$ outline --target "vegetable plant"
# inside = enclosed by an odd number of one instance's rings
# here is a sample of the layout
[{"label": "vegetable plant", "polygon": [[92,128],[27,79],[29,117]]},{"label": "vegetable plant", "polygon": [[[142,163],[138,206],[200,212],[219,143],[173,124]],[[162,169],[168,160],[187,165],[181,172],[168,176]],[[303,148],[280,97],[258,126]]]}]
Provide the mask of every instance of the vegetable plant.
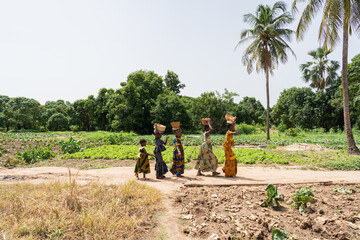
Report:
[{"label": "vegetable plant", "polygon": [[267,197],[267,199],[263,202],[260,205],[260,206],[265,207],[275,208],[280,207],[280,206],[279,202],[283,202],[284,200],[283,196],[277,192],[277,187],[271,184],[269,184],[265,189]]},{"label": "vegetable plant", "polygon": [[272,240],[287,240],[288,238],[288,233],[286,231],[279,229],[272,229]]},{"label": "vegetable plant", "polygon": [[83,150],[83,149],[80,144],[81,144],[81,142],[80,140],[76,140],[71,137],[68,142],[64,141],[60,141],[61,149],[63,153],[73,153],[78,152]]},{"label": "vegetable plant", "polygon": [[333,191],[336,192],[344,194],[351,194],[355,192],[353,189],[346,189],[342,187],[338,188],[334,188]]},{"label": "vegetable plant", "polygon": [[49,147],[39,148],[38,149],[30,146],[24,151],[20,153],[17,153],[16,156],[20,159],[24,161],[28,164],[31,164],[37,162],[41,160],[50,159],[56,156],[54,152],[52,152],[52,148]]},{"label": "vegetable plant", "polygon": [[304,215],[307,210],[308,212],[308,208],[307,204],[309,203],[311,203],[315,200],[313,190],[308,187],[300,187],[296,194],[293,196],[293,200],[294,202],[293,206],[295,209],[299,209],[299,212]]}]

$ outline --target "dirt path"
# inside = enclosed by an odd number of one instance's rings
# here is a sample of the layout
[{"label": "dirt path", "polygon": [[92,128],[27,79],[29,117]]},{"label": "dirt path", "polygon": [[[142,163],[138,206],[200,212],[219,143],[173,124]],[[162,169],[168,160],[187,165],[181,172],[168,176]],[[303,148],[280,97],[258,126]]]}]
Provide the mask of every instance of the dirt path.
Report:
[{"label": "dirt path", "polygon": [[[340,183],[360,183],[360,171],[353,171],[349,172],[341,171],[319,171],[294,169],[281,167],[280,168],[260,167],[242,167],[238,169],[238,176],[234,178],[212,177],[208,174],[201,177],[196,176],[196,170],[185,170],[185,176],[180,178],[172,176],[168,172],[166,180],[156,180],[154,170],[147,176],[149,180],[140,180],[140,182],[156,188],[160,190],[165,195],[163,203],[166,210],[160,218],[165,237],[159,239],[187,239],[181,232],[179,228],[180,224],[178,209],[174,208],[175,194],[181,187],[211,185],[219,186],[238,185],[265,185],[270,183],[277,184],[327,182]],[[42,183],[48,181],[68,181],[68,169],[63,167],[38,167],[34,168],[16,168],[12,169],[0,168],[0,184],[7,184],[17,182]],[[115,168],[84,170],[71,169],[72,175],[77,175],[77,183],[82,183],[97,182],[107,184],[119,184],[124,183],[129,180],[135,179],[133,172],[133,167],[119,167]]]}]

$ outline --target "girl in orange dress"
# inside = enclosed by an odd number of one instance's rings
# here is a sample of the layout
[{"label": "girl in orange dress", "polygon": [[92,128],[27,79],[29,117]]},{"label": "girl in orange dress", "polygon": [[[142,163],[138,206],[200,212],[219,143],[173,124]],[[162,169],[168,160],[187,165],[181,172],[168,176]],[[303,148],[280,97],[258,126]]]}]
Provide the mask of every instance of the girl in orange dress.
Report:
[{"label": "girl in orange dress", "polygon": [[223,168],[222,169],[225,174],[225,177],[232,177],[236,176],[237,172],[237,161],[234,153],[232,150],[232,146],[235,146],[233,138],[234,133],[235,134],[239,134],[239,132],[236,126],[235,121],[228,121],[228,130],[226,134],[226,139],[223,144],[225,153],[225,163]]}]

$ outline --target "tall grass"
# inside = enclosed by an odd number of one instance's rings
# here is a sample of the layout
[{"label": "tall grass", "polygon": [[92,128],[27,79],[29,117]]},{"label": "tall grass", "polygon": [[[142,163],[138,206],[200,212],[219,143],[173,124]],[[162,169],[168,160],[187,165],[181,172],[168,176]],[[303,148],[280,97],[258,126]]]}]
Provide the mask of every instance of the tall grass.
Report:
[{"label": "tall grass", "polygon": [[76,185],[71,179],[69,184],[56,182],[44,184],[22,184],[0,185],[0,229],[1,237],[5,239],[143,239],[148,229],[154,226],[153,213],[158,207],[160,196],[159,191],[132,181],[122,185],[108,185],[96,184]]}]

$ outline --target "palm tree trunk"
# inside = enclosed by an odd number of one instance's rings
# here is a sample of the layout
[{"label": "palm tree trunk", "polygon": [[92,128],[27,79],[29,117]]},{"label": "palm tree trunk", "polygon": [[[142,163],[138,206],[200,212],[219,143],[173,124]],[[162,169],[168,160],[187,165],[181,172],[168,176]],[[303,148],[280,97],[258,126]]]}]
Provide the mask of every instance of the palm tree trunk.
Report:
[{"label": "palm tree trunk", "polygon": [[266,88],[267,102],[267,106],[266,121],[267,135],[266,139],[269,140],[270,140],[270,135],[269,120],[270,116],[269,115],[270,108],[269,105],[270,107],[269,90],[269,69],[270,68],[266,67]]},{"label": "palm tree trunk", "polygon": [[353,135],[352,131],[351,124],[349,109],[348,85],[348,23],[346,19],[346,16],[344,16],[343,43],[342,67],[342,80],[343,100],[344,122],[346,135],[347,139],[348,149],[348,153],[351,154],[360,154],[360,152],[356,145]]}]

